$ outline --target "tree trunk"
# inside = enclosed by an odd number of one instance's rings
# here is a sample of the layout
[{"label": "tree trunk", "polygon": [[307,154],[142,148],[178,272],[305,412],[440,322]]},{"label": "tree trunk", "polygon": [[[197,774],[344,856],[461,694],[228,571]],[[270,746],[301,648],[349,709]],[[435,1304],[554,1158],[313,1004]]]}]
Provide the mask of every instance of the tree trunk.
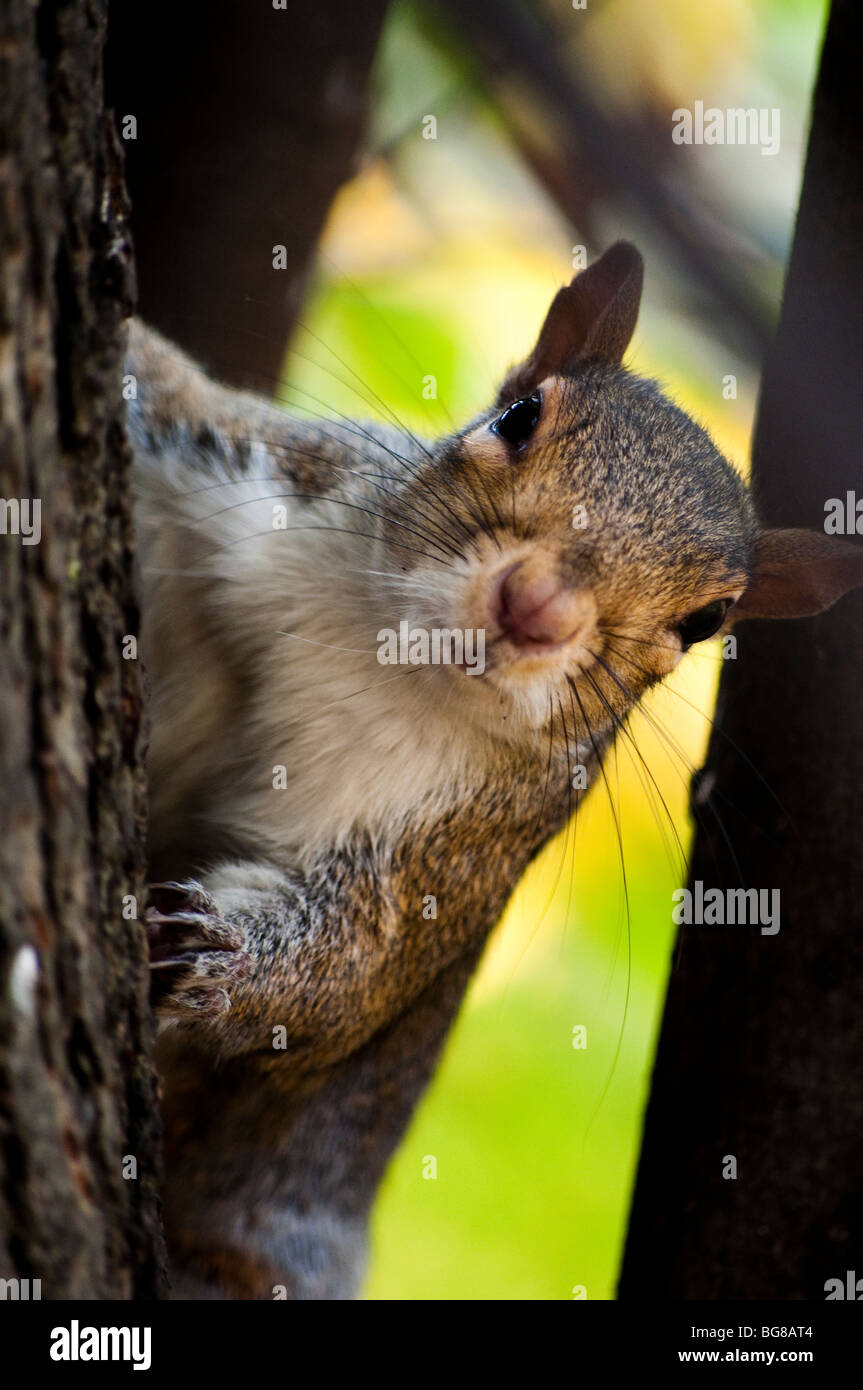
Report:
[{"label": "tree trunk", "polygon": [[[351,172],[361,133],[369,74],[388,0],[333,0],[307,5],[212,0],[184,11],[174,0],[125,0],[112,6],[108,58],[109,98],[120,120],[135,117],[135,136],[125,141],[142,316],[226,381],[264,391],[275,389],[320,229],[336,190]],[[285,247],[285,268],[273,269],[275,246]]]},{"label": "tree trunk", "polygon": [[71,1298],[151,1298],[161,1293],[163,1260],[156,1195],[159,1145],[143,935],[133,916],[142,909],[144,801],[139,668],[123,638],[135,636],[137,617],[131,582],[129,471],[121,392],[123,318],[130,311],[133,285],[124,186],[116,138],[103,113],[101,69],[106,15],[105,0],[7,0],[0,17],[0,669],[0,1278],[41,1283],[4,1285],[4,1296]]},{"label": "tree trunk", "polygon": [[[780,889],[781,929],[771,937],[755,927],[683,927],[659,1045],[620,1293],[623,1299],[824,1299],[826,1282],[860,1266],[863,1249],[863,1088],[860,1076],[863,1047],[863,861],[858,844],[863,816],[863,643],[863,595],[849,596],[827,615],[803,622],[743,625],[737,661],[727,663],[721,685],[718,724],[700,786],[707,827],[697,833],[691,877],[711,886]],[[825,502],[859,486],[863,421],[859,337],[863,314],[863,127],[857,61],[863,42],[863,13],[854,0],[833,0],[817,85],[803,187],[778,336],[766,366],[754,443],[754,487],[765,524],[824,526]],[[737,860],[711,822],[710,807],[723,817]]]}]

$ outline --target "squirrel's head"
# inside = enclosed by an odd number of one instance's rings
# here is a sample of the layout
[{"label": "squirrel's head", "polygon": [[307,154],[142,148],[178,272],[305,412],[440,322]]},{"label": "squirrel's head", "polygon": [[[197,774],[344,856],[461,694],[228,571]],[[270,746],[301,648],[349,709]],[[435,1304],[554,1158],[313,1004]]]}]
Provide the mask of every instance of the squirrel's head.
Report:
[{"label": "squirrel's head", "polygon": [[863,580],[863,551],[815,532],[760,530],[745,483],[699,427],[652,383],[632,374],[620,365],[638,319],[643,263],[637,249],[621,241],[556,294],[531,355],[508,375],[492,408],[442,445],[406,488],[416,526],[427,534],[434,557],[401,564],[413,622],[423,629],[463,633],[464,660],[441,668],[442,679],[459,682],[476,712],[510,735],[542,728],[558,716],[582,737],[609,730],[650,685],[670,671],[689,647],[729,628],[740,617],[792,617],[817,613]]}]

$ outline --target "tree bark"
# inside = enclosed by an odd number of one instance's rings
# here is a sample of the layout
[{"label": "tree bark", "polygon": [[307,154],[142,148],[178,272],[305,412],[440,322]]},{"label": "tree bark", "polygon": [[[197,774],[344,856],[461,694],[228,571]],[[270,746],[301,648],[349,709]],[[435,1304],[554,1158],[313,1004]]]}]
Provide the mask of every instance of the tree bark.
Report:
[{"label": "tree bark", "polygon": [[[777,936],[760,935],[758,927],[683,927],[661,1034],[620,1290],[620,1298],[823,1300],[826,1281],[859,1267],[863,1248],[863,1089],[860,1078],[863,1049],[863,863],[858,840],[863,820],[862,597],[857,593],[820,618],[799,622],[743,625],[737,661],[727,663],[721,683],[718,722],[697,796],[707,814],[696,840],[691,877],[711,886],[780,889],[781,927]],[[863,14],[853,0],[833,0],[817,84],[803,186],[779,329],[764,374],[753,452],[755,495],[766,524],[824,526],[825,502],[859,486],[863,420],[859,336],[863,315],[863,127],[856,59],[863,44]],[[710,807],[721,815],[736,853],[736,861],[711,820]],[[727,1155],[737,1159],[737,1179],[722,1177]]]},{"label": "tree bark", "polygon": [[[109,98],[121,123],[127,114],[137,118],[136,138],[125,141],[142,316],[228,382],[265,391],[275,388],[317,240],[333,196],[352,169],[361,135],[369,74],[388,0],[333,0],[311,5],[240,4],[235,0],[215,0],[184,13],[174,0],[124,0],[112,7],[108,57]],[[273,269],[273,247],[285,246],[286,268]]]},{"label": "tree bark", "polygon": [[[129,469],[121,391],[123,320],[131,308],[133,281],[124,186],[116,138],[103,113],[101,66],[106,19],[105,0],[9,0],[0,11],[0,494],[0,757],[0,1278],[42,1282],[7,1286],[5,1296],[68,1298],[148,1298],[161,1293],[163,1260],[157,1201],[159,1138],[143,935],[131,914],[143,906],[142,698],[138,662],[123,657],[123,639],[136,633],[137,615],[131,580]],[[25,535],[39,502],[41,525]]]}]

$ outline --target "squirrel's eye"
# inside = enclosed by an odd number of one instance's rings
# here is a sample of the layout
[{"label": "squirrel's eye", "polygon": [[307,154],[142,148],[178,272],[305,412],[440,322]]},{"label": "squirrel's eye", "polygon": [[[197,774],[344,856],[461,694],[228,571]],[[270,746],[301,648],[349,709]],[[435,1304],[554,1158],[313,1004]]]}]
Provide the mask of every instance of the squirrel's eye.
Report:
[{"label": "squirrel's eye", "polygon": [[491,426],[492,430],[513,447],[520,447],[530,438],[540,418],[542,407],[542,396],[537,392],[532,395],[515,402],[506,409]]},{"label": "squirrel's eye", "polygon": [[684,649],[698,642],[706,640],[714,635],[721,627],[732,601],[726,598],[714,601],[691,614],[679,624],[678,629]]}]

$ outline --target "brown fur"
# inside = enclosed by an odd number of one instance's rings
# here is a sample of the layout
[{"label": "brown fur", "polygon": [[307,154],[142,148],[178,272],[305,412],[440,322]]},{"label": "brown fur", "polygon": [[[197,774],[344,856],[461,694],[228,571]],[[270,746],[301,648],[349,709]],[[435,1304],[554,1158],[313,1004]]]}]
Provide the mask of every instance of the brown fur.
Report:
[{"label": "brown fur", "polygon": [[[759,591],[758,553],[769,556],[773,576],[784,541],[761,539],[746,487],[705,434],[651,384],[619,365],[637,314],[642,262],[632,248],[619,245],[555,299],[533,354],[508,377],[498,404],[457,434],[431,446],[375,426],[321,424],[289,418],[267,403],[212,385],[176,350],[138,324],[131,329],[130,366],[140,385],[129,423],[139,464],[146,658],[154,686],[153,869],[192,881],[150,918],[159,1009],[170,1024],[159,1047],[165,1090],[167,1181],[165,1212],[178,1296],[271,1298],[276,1284],[298,1299],[349,1297],[361,1278],[368,1211],[386,1164],[429,1077],[484,941],[529,862],[565,823],[577,801],[570,774],[576,756],[596,778],[602,754],[632,706],[681,656],[680,622],[706,604]],[[493,639],[486,677],[443,671],[381,686],[378,678],[332,702],[327,689],[351,662],[360,672],[386,598],[373,587],[380,567],[406,607],[419,595],[432,621],[480,613]],[[579,629],[558,646],[515,649],[494,614],[494,579],[504,564],[523,565],[522,586],[549,579],[572,596]],[[258,466],[273,496],[290,498],[292,525],[287,541],[239,524],[243,509],[269,506],[248,488]],[[512,397],[540,391],[543,405],[534,433],[516,447],[489,428]],[[823,559],[819,538],[804,550],[809,580],[797,589],[834,597],[861,574],[858,554],[831,568],[828,587],[810,582]],[[331,656],[273,646],[283,604],[300,627],[316,604],[307,642]],[[324,673],[320,693],[289,684],[293,671]],[[275,794],[269,781],[273,762],[290,768],[289,790]],[[784,568],[783,611],[793,608],[794,558]],[[209,487],[241,501],[199,509]],[[573,507],[586,508],[587,526],[573,529]],[[422,915],[427,894],[437,898],[437,917]]]}]

